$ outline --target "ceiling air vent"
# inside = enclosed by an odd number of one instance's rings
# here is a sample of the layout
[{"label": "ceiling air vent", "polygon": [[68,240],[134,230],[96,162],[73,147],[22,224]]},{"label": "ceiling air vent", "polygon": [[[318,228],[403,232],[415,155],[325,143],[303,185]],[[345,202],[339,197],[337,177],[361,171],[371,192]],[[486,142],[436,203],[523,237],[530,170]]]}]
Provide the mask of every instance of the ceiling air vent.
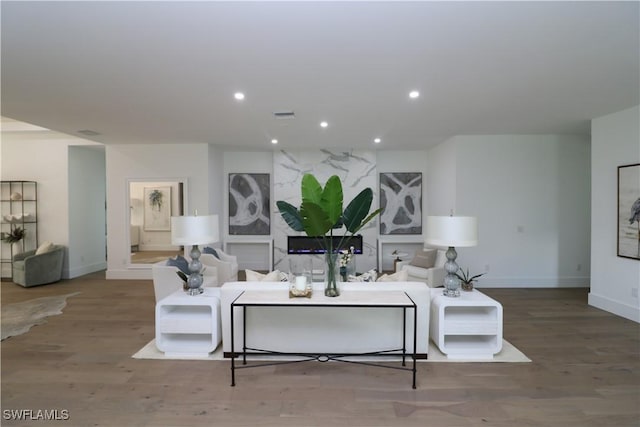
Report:
[{"label": "ceiling air vent", "polygon": [[275,118],[278,119],[291,119],[295,118],[295,113],[292,111],[277,111],[273,113]]},{"label": "ceiling air vent", "polygon": [[86,136],[95,136],[100,135],[100,133],[95,131],[89,130],[80,130],[77,132]]}]

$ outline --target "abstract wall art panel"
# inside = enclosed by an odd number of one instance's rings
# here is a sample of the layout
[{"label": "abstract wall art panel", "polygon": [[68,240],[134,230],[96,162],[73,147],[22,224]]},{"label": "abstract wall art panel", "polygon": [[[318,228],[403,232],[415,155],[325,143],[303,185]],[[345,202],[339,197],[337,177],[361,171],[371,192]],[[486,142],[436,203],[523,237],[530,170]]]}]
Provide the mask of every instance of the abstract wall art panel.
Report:
[{"label": "abstract wall art panel", "polygon": [[380,173],[380,206],[382,210],[380,217],[380,235],[414,234],[422,234],[422,173]]},{"label": "abstract wall art panel", "polygon": [[265,173],[231,173],[229,176],[229,235],[270,235],[270,175]]}]

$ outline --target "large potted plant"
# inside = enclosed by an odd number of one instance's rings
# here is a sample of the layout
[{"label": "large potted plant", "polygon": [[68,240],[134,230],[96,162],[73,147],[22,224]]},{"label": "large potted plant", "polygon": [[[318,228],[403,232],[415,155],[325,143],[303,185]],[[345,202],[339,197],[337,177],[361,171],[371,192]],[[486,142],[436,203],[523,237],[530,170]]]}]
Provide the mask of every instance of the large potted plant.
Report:
[{"label": "large potted plant", "polygon": [[[369,214],[373,198],[373,192],[369,187],[363,190],[343,209],[343,191],[341,182],[338,176],[334,175],[329,178],[323,187],[312,174],[305,174],[302,179],[301,188],[302,203],[298,209],[286,201],[277,201],[276,204],[283,219],[294,231],[305,232],[308,236],[317,238],[325,252],[326,274],[325,295],[331,297],[339,296],[337,266],[338,249],[347,247],[349,240],[382,210],[378,209]],[[333,234],[342,228],[347,228],[337,246],[333,247]]]}]

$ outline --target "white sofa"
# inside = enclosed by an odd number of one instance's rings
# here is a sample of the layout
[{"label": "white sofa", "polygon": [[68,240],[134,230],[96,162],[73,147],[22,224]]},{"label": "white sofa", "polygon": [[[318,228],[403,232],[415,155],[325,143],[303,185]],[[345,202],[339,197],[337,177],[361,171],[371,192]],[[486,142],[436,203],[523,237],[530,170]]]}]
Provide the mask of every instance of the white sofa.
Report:
[{"label": "white sofa", "polygon": [[218,275],[218,283],[223,284],[227,282],[233,282],[238,280],[238,262],[236,256],[227,254],[216,248],[216,251],[220,258],[216,258],[214,255],[202,253],[200,259],[200,260],[204,266],[216,268]]},{"label": "white sofa", "polygon": [[[183,282],[177,274],[178,268],[173,266],[166,266],[166,260],[152,264],[152,273],[156,303],[165,297],[175,292],[176,290],[183,289]],[[216,287],[220,285],[217,278],[217,270],[215,267],[207,266],[203,273],[203,287]]]},{"label": "white sofa", "polygon": [[[425,283],[432,288],[443,286],[444,278],[446,276],[446,272],[444,268],[444,264],[446,261],[446,250],[438,249],[437,250],[436,262],[433,268],[424,268],[417,266],[411,265],[411,260],[399,261],[396,264],[396,272],[403,270],[407,271],[408,275],[407,281],[417,281]],[[422,250],[436,250],[432,248],[425,248]]]},{"label": "white sofa", "polygon": [[[251,347],[283,352],[318,353],[357,353],[402,347],[402,311],[382,308],[272,307],[247,309],[247,345]],[[358,283],[340,283],[341,292],[373,290],[404,290],[417,305],[417,337],[416,352],[419,358],[425,358],[428,352],[430,307],[431,300],[430,290],[424,283],[414,282],[390,282]],[[231,304],[244,290],[271,290],[288,294],[289,282],[229,282],[221,286],[221,314],[224,357],[231,357],[231,329],[230,310]],[[239,308],[234,315],[235,351],[241,351],[243,339],[243,318]],[[413,351],[413,310],[406,309],[407,326],[406,333],[407,352]],[[323,293],[323,283],[314,283],[314,293]]]}]

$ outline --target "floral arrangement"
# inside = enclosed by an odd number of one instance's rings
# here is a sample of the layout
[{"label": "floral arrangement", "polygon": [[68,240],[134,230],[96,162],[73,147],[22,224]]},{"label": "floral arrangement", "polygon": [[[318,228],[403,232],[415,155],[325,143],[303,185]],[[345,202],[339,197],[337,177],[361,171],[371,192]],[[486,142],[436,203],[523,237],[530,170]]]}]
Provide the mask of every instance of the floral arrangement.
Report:
[{"label": "floral arrangement", "polygon": [[353,257],[353,247],[352,247],[348,250],[344,249],[340,250],[340,257],[339,261],[340,263],[340,267],[346,267],[351,261]]},{"label": "floral arrangement", "polygon": [[14,243],[18,242],[24,238],[26,234],[26,230],[20,227],[16,227],[9,232],[4,232],[0,233],[0,240],[4,241],[8,243]]}]

